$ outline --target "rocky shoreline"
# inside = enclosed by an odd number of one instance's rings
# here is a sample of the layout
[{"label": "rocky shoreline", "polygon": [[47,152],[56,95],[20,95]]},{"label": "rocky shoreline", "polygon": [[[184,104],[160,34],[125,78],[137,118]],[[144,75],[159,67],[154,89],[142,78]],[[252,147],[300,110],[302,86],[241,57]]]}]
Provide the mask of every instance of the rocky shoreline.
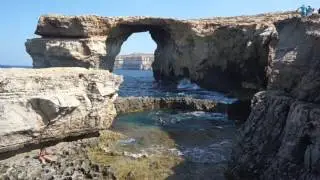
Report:
[{"label": "rocky shoreline", "polygon": [[[140,174],[135,171],[135,174],[130,173],[130,169],[116,169],[121,168],[111,162],[109,163],[101,163],[101,158],[132,158],[122,152],[111,151],[106,154],[105,147],[111,147],[114,142],[118,137],[123,135],[110,131],[101,131],[100,134],[89,134],[85,137],[80,136],[67,139],[55,139],[55,141],[44,141],[39,144],[32,144],[26,145],[22,148],[18,149],[13,149],[9,152],[2,152],[0,162],[0,179],[8,180],[25,179],[96,179],[136,179],[140,176],[145,177],[154,177],[154,174],[147,175],[144,173]],[[123,114],[133,112],[160,109],[173,109],[215,112],[223,111],[227,108],[227,104],[220,104],[213,101],[196,99],[185,97],[157,98],[149,97],[118,97],[114,102],[114,106],[118,114]],[[160,171],[168,171],[166,176],[172,175],[173,172],[167,170],[171,167],[184,160],[180,156],[174,157],[165,156],[161,155],[143,158],[144,163],[160,163],[163,170],[156,168],[149,169],[154,173]],[[39,159],[39,154],[44,148],[49,154],[48,156],[54,161],[43,164]],[[139,161],[133,160],[131,163],[138,165]],[[160,173],[158,178],[165,175]]]},{"label": "rocky shoreline", "polygon": [[28,152],[22,153],[4,160],[0,161],[0,179],[7,180],[30,179],[48,180],[57,179],[114,179],[110,170],[108,166],[104,166],[92,163],[87,156],[88,152],[88,148],[97,144],[99,138],[91,138],[70,142],[63,142],[53,146],[49,146],[46,148],[55,159],[54,161],[49,163],[43,164],[39,161],[38,156],[41,149],[36,149]]},{"label": "rocky shoreline", "polygon": [[[0,153],[22,148],[30,144],[40,144],[46,141],[59,140],[71,136],[97,132],[109,128],[116,114],[158,108],[181,108],[211,111],[224,111],[226,107],[228,115],[240,110],[236,115],[248,116],[238,133],[238,140],[234,147],[226,174],[229,179],[319,179],[320,175],[320,93],[320,15],[303,18],[292,12],[237,17],[194,20],[180,20],[142,17],[114,18],[94,16],[42,16],[39,21],[36,32],[41,38],[28,40],[26,44],[28,53],[32,56],[34,67],[75,66],[100,68],[112,70],[115,57],[125,39],[135,32],[150,31],[152,37],[158,44],[153,65],[154,75],[157,80],[169,80],[187,77],[204,87],[236,94],[243,92],[258,92],[252,97],[250,110],[248,100],[229,106],[205,100],[197,100],[185,98],[148,98],[134,97],[117,99],[117,91],[122,79],[106,70],[97,70],[78,68],[58,68],[19,70],[0,70],[0,128]],[[23,179],[29,174],[35,179],[69,178],[73,176],[81,178],[116,179],[117,177],[105,167],[86,160],[91,157],[80,158],[92,145],[96,145],[97,138],[82,140],[56,145],[58,157],[64,159],[57,164],[42,165],[34,158],[36,151],[26,152],[32,155],[20,154],[1,161],[0,171],[4,179]],[[120,177],[135,179],[130,173]],[[65,148],[69,149],[67,154],[63,154]],[[24,166],[19,166],[20,161]]]},{"label": "rocky shoreline", "polygon": [[[184,160],[178,156],[174,158],[164,155],[137,157],[132,156],[124,151],[115,151],[110,149],[116,141],[124,135],[110,131],[102,131],[99,137],[86,138],[69,142],[61,142],[57,144],[47,146],[45,149],[52,161],[45,163],[41,163],[39,156],[40,149],[36,149],[13,156],[0,161],[0,179],[7,180],[33,179],[38,180],[51,180],[56,179],[67,180],[75,179],[79,180],[84,179],[94,179],[98,180],[103,179],[113,180],[120,179],[139,179],[139,177],[148,178],[148,179],[156,177],[165,177],[173,173],[167,170]],[[148,168],[149,173],[145,173],[143,169],[137,170],[138,167],[130,169],[130,167],[121,167],[124,166],[129,166],[130,164],[144,168]],[[156,167],[159,165],[164,165],[164,167]],[[168,171],[166,176],[163,171]],[[146,167],[141,163],[146,163]],[[158,174],[153,174],[157,172]]]}]

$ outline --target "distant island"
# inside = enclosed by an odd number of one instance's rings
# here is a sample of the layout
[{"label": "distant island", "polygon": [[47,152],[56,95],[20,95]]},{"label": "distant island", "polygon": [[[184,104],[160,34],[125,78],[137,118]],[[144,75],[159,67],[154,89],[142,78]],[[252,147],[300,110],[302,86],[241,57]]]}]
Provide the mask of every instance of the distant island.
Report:
[{"label": "distant island", "polygon": [[120,55],[116,57],[114,65],[114,69],[119,69],[138,70],[152,70],[152,64],[154,60],[154,54],[148,53],[132,53],[130,54],[124,55]]},{"label": "distant island", "polygon": [[18,65],[0,65],[0,68],[32,68],[32,66]]}]

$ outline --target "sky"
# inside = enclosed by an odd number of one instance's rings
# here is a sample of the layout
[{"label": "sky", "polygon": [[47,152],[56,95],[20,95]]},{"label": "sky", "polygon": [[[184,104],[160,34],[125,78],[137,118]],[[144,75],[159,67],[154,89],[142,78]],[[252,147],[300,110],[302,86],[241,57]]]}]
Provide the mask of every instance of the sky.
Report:
[{"label": "sky", "polygon": [[[26,39],[35,37],[34,33],[39,16],[46,14],[81,15],[90,14],[105,16],[145,16],[168,17],[183,19],[187,19],[202,18],[218,16],[252,15],[261,13],[278,11],[295,10],[302,4],[310,5],[316,8],[320,8],[320,0],[308,0],[304,1],[298,0],[210,0],[41,0],[2,0],[0,7],[1,22],[0,31],[0,40],[1,44],[0,51],[0,64],[5,65],[31,65],[32,61],[29,55],[26,53],[24,44]],[[148,33],[135,33],[125,42],[121,50],[121,54],[125,54],[135,52],[153,52],[156,46]]]}]

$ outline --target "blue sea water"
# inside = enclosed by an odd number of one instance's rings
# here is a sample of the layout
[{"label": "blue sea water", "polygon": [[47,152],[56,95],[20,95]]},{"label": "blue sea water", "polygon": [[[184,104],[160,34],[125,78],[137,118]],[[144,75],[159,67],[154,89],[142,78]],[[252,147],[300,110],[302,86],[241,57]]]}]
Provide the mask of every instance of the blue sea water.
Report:
[{"label": "blue sea water", "polygon": [[173,157],[180,157],[184,159],[184,162],[177,165],[174,169],[174,174],[170,179],[212,179],[213,176],[216,180],[224,179],[224,171],[230,158],[231,151],[235,136],[236,128],[233,121],[229,120],[225,114],[196,111],[190,111],[166,110],[158,110],[132,113],[118,116],[114,122],[111,129],[123,134],[127,137],[118,141],[119,149],[125,148],[128,153],[138,156],[142,154],[149,156],[153,156],[164,153]]},{"label": "blue sea water", "polygon": [[186,79],[181,80],[178,84],[174,83],[159,83],[154,80],[152,71],[127,70],[116,70],[113,72],[124,77],[124,81],[120,87],[119,96],[147,96],[162,97],[183,96],[187,96],[199,99],[208,99],[213,100],[224,103],[233,103],[236,99],[228,97],[221,93],[213,91],[209,91],[201,88],[197,85],[193,83]]},{"label": "blue sea water", "polygon": [[[234,141],[236,129],[234,122],[228,118],[227,114],[198,111],[180,111],[179,110],[158,110],[133,113],[118,116],[112,125],[112,129],[126,135],[128,138],[119,142],[133,153],[148,153],[151,155],[157,152],[168,153],[172,153],[172,156],[179,156],[184,159],[184,163],[177,165],[174,169],[175,174],[167,179],[225,179],[224,172],[231,153],[232,145]],[[223,94],[218,92],[210,91],[201,88],[196,84],[192,83],[187,79],[182,79],[179,83],[171,84],[157,83],[153,77],[152,71],[120,70],[115,70],[116,74],[123,75],[124,79],[119,92],[119,96],[154,96],[159,97],[182,96],[188,96],[200,99],[209,99],[224,103],[233,103],[235,99],[227,97]],[[168,146],[169,142],[173,142],[174,146]]]}]

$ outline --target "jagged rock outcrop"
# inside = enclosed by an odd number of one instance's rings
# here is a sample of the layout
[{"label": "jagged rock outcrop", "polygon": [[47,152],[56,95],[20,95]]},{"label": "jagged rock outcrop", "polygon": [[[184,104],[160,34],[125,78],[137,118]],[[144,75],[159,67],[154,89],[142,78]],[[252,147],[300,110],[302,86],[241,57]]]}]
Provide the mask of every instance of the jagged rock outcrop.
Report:
[{"label": "jagged rock outcrop", "polygon": [[89,70],[82,68],[47,68],[43,69],[4,69],[0,71],[0,153],[13,150],[24,147],[26,145],[43,143],[47,141],[62,139],[66,137],[75,136],[96,132],[102,129],[108,128],[116,115],[116,110],[113,103],[117,96],[117,91],[122,80],[120,76],[115,75],[105,70]]},{"label": "jagged rock outcrop", "polygon": [[240,130],[239,142],[234,148],[232,159],[229,166],[229,173],[235,179],[320,179],[320,88],[320,20],[318,15],[306,18],[296,18],[290,19],[276,23],[277,32],[279,33],[279,42],[276,47],[275,55],[270,65],[271,75],[269,79],[268,87],[267,91],[257,93],[252,101],[252,110],[250,116]]},{"label": "jagged rock outcrop", "polygon": [[153,40],[158,44],[155,53],[155,60],[153,64],[154,77],[158,80],[176,80],[186,76],[203,87],[221,91],[238,93],[250,90],[255,92],[267,86],[266,68],[271,60],[274,48],[278,38],[274,23],[284,19],[292,18],[298,14],[290,13],[266,14],[254,16],[247,16],[192,20],[181,20],[145,17],[111,17],[89,16],[44,16],[40,17],[36,31],[42,38],[31,39],[26,42],[27,51],[32,56],[34,67],[71,66],[92,67],[112,70],[115,58],[119,52],[122,44],[132,33],[149,31]]}]

